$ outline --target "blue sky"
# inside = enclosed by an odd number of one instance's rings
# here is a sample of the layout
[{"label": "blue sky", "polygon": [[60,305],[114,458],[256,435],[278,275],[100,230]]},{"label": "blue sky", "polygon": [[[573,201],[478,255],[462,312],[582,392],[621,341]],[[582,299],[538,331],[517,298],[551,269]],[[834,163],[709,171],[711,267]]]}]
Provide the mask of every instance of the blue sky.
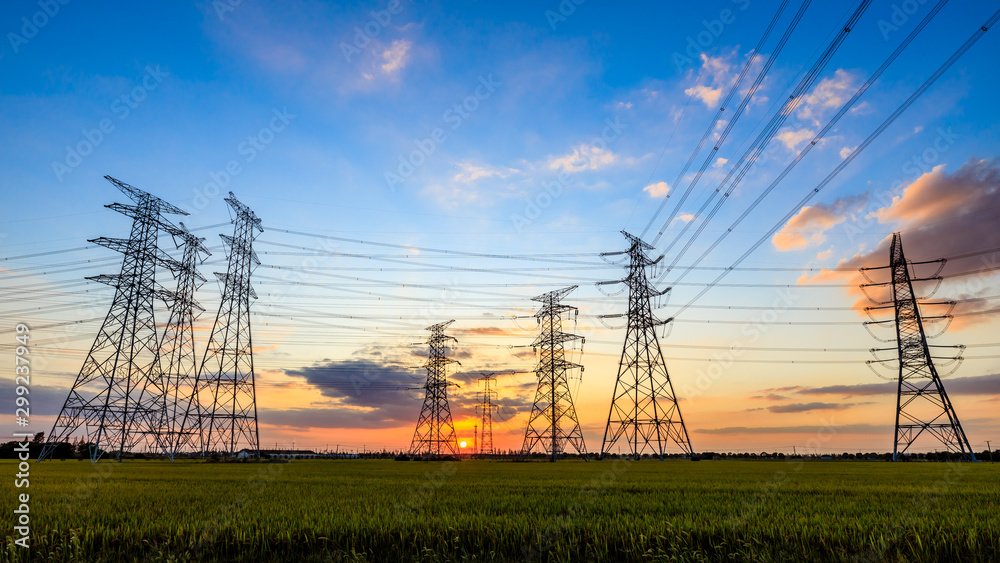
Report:
[{"label": "blue sky", "polygon": [[[262,259],[266,265],[302,270],[306,259],[272,243],[315,249],[320,239],[289,235],[283,229],[405,246],[503,254],[590,253],[587,264],[604,264],[593,254],[623,249],[622,229],[641,233],[665,195],[670,196],[650,235],[655,234],[691,179],[676,178],[747,58],[754,58],[731,106],[735,106],[800,5],[790,1],[760,53],[751,53],[779,3],[715,1],[674,7],[652,2],[627,7],[565,1],[536,3],[378,2],[366,4],[225,2],[88,5],[75,2],[6,3],[0,10],[6,39],[0,45],[0,125],[7,143],[0,158],[2,257],[76,248],[96,236],[125,236],[129,221],[101,206],[123,199],[101,176],[109,174],[192,211],[186,225],[200,229],[229,221],[223,195],[231,189],[264,220]],[[757,267],[863,266],[887,260],[886,237],[901,229],[909,256],[919,260],[996,248],[998,124],[995,30],[990,31],[804,208],[795,206],[994,13],[992,3],[950,1],[844,118],[701,265],[727,267],[788,212],[796,216],[742,264]],[[293,302],[263,295],[259,307],[289,317],[293,307],[366,317],[353,329],[316,330],[304,320],[256,319],[262,382],[290,387],[260,400],[263,441],[316,445],[367,438],[386,447],[406,447],[420,400],[411,400],[379,419],[378,394],[346,398],[284,372],[351,361],[419,364],[408,343],[423,339],[422,327],[454,317],[460,341],[497,345],[498,353],[470,347],[463,370],[531,366],[530,358],[510,356],[505,347],[530,342],[533,326],[502,317],[531,310],[530,296],[577,282],[578,331],[588,336],[585,379],[575,384],[589,448],[598,449],[623,333],[592,317],[623,310],[624,297],[604,297],[591,282],[621,276],[614,267],[569,269],[554,262],[464,258],[328,240],[340,253],[393,256],[403,265],[365,258],[327,257],[302,279],[327,286],[296,287]],[[664,343],[671,372],[679,389],[692,389],[713,351],[671,345],[850,348],[859,353],[749,352],[718,381],[681,401],[696,449],[776,448],[805,443],[828,419],[846,428],[823,447],[889,449],[893,399],[886,395],[831,396],[781,388],[880,383],[863,364],[875,342],[861,326],[856,289],[804,287],[822,278],[849,285],[858,282],[850,273],[733,272],[724,283],[793,285],[784,295],[779,288],[715,287],[696,303],[703,305],[838,306],[844,310],[815,313],[779,308],[781,322],[820,321],[830,325],[758,324],[753,310],[687,309],[677,321],[728,320],[744,324],[675,323]],[[924,17],[933,3],[875,2],[868,8],[761,157],[678,264],[691,264],[742,212]],[[739,120],[657,246],[660,253],[694,214],[846,21],[855,4],[816,1],[809,7]],[[11,279],[4,287],[72,280],[116,268],[110,250],[91,249],[1,262],[6,270],[78,260],[108,260],[71,271]],[[983,442],[1000,428],[990,415],[999,391],[995,378],[954,399],[973,442]],[[966,300],[957,312],[990,311],[999,284],[989,272],[944,284],[945,297]],[[71,321],[78,312],[49,309],[89,293],[98,311],[111,295],[93,285],[41,296],[32,322]],[[958,320],[942,342],[987,345],[995,341],[996,315],[981,314]],[[90,342],[82,338],[55,346],[70,353],[52,356],[52,395],[64,394]],[[997,359],[969,359],[953,377],[989,378],[997,373]],[[357,283],[389,292],[398,299],[343,295],[327,285]],[[659,314],[667,319],[701,287],[677,285]],[[994,253],[950,263],[952,274],[987,267]],[[259,293],[279,293],[281,270],[260,270]],[[215,227],[204,229],[217,271],[224,257]],[[857,360],[854,364],[767,364],[774,359]],[[367,428],[351,427],[352,408],[376,410]],[[199,295],[212,317],[219,292],[211,281]],[[512,420],[503,444],[517,446],[524,416]],[[456,415],[466,433],[473,416],[465,398]],[[683,281],[707,284],[717,272],[697,270]],[[509,382],[523,402],[532,378]],[[967,356],[989,356],[996,348],[968,349]],[[429,309],[411,297],[446,302]],[[436,268],[443,263],[487,272]],[[332,273],[379,283],[323,276]]]}]

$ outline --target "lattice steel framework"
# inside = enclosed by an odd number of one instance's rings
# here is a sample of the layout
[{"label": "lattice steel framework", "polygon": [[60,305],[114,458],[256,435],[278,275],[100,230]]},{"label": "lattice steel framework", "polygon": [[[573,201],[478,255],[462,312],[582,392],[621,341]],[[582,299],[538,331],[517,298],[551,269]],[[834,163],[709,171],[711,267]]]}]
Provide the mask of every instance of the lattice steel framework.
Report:
[{"label": "lattice steel framework", "polygon": [[[622,252],[603,253],[604,256],[627,255],[629,259],[628,273],[625,279],[600,283],[605,284],[625,283],[629,291],[626,334],[608,420],[600,454],[606,456],[617,443],[624,442],[631,455],[638,456],[648,451],[663,459],[668,440],[672,440],[687,455],[693,454],[688,435],[657,338],[656,327],[665,323],[653,315],[650,299],[664,293],[654,291],[650,286],[647,269],[660,261],[663,257],[653,260],[645,254],[653,246],[622,230],[629,243],[629,250]],[[624,315],[607,315],[604,317],[620,317]]]},{"label": "lattice steel framework", "polygon": [[217,453],[230,456],[235,455],[240,447],[259,453],[259,440],[250,316],[250,304],[257,296],[251,285],[251,274],[260,262],[252,246],[254,239],[263,231],[261,221],[249,207],[237,200],[231,191],[226,201],[233,215],[234,232],[232,236],[220,235],[229,251],[227,272],[215,273],[222,285],[222,299],[203,360],[197,376],[197,398],[190,402],[183,426],[183,433],[198,428],[202,453]]},{"label": "lattice steel framework", "polygon": [[[910,276],[909,265],[944,261],[908,262],[904,256],[900,233],[894,233],[890,249],[890,263],[891,281],[863,284],[862,288],[881,286],[890,286],[894,298],[868,310],[892,308],[895,314],[893,321],[874,321],[866,324],[894,323],[899,366],[893,460],[897,461],[926,430],[951,452],[958,453],[966,460],[975,461],[975,456],[934,364],[916,297],[913,288],[913,281],[939,280],[941,278],[915,278]],[[884,268],[863,268],[861,273]],[[937,304],[954,304],[946,302]]]},{"label": "lattice steel framework", "polygon": [[482,390],[480,394],[480,402],[479,409],[481,414],[482,426],[482,430],[478,452],[481,454],[491,455],[495,453],[493,443],[492,423],[493,413],[495,408],[494,401],[497,397],[497,392],[495,388],[496,381],[494,373],[484,373],[482,377],[478,379],[482,384]]},{"label": "lattice steel framework", "polygon": [[183,266],[156,247],[160,228],[176,229],[162,214],[188,215],[184,211],[148,193],[109,176],[104,177],[134,201],[136,205],[112,204],[105,207],[134,218],[129,239],[102,237],[88,241],[122,253],[124,257],[120,274],[88,277],[116,288],[112,304],[69,394],[40,453],[39,461],[46,459],[60,442],[67,441],[82,425],[91,444],[90,459],[96,463],[107,451],[120,461],[124,455],[142,444],[147,450],[163,451],[159,425],[162,419],[164,391],[159,368],[159,340],[154,315],[154,299],[169,299],[170,294],[155,282],[157,267],[164,267],[176,272]]},{"label": "lattice steel framework", "polygon": [[424,366],[427,371],[427,378],[424,386],[425,394],[422,408],[411,443],[410,454],[431,456],[450,455],[458,455],[458,444],[447,396],[447,365],[458,361],[447,357],[448,341],[456,341],[453,337],[445,335],[444,330],[455,321],[451,320],[427,327],[431,334],[428,339],[429,357]]},{"label": "lattice steel framework", "polygon": [[196,424],[184,430],[184,418],[190,409],[197,416],[200,411],[195,391],[197,387],[197,362],[194,335],[194,322],[204,309],[194,298],[195,291],[207,280],[197,271],[197,266],[204,261],[204,257],[211,254],[204,245],[205,238],[194,236],[181,222],[180,228],[171,232],[176,248],[183,248],[182,267],[176,274],[177,288],[171,293],[172,301],[170,318],[164,331],[160,356],[160,365],[165,388],[163,411],[164,420],[161,424],[166,455],[171,459],[182,450],[192,446],[200,448]]},{"label": "lattice steel framework", "polygon": [[535,316],[541,328],[541,332],[532,345],[539,350],[539,361],[535,370],[538,382],[534,403],[527,422],[521,456],[527,456],[538,447],[553,461],[571,445],[580,455],[586,456],[586,447],[568,384],[568,371],[578,368],[583,371],[583,366],[566,360],[565,343],[578,340],[583,341],[583,337],[562,331],[562,314],[567,313],[578,313],[577,307],[561,304],[560,300],[578,287],[574,285],[537,296],[531,299],[543,303]]}]

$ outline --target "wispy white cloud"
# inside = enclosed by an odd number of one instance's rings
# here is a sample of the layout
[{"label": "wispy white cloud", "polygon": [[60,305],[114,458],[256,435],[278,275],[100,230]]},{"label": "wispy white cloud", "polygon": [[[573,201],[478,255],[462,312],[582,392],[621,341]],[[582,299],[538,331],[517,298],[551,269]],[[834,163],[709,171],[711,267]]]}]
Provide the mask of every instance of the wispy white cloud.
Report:
[{"label": "wispy white cloud", "polygon": [[775,138],[791,151],[797,151],[803,143],[807,142],[813,139],[815,134],[812,130],[805,128],[796,130],[789,128],[783,128]]},{"label": "wispy white cloud", "polygon": [[666,182],[661,181],[649,185],[643,188],[643,191],[648,193],[653,198],[665,197],[669,192],[671,188]]},{"label": "wispy white cloud", "polygon": [[[843,69],[837,69],[832,77],[825,78],[819,82],[812,92],[803,97],[798,108],[798,114],[800,118],[811,121],[815,125],[820,125],[820,119],[830,110],[841,107],[853,94],[857,88],[858,76]],[[861,105],[854,108],[861,112]]]},{"label": "wispy white cloud", "polygon": [[390,75],[394,74],[403,69],[408,61],[408,54],[412,45],[411,41],[401,39],[393,41],[389,47],[383,50],[381,57],[385,61],[380,67],[383,73]]},{"label": "wispy white cloud", "polygon": [[546,162],[546,167],[552,170],[559,170],[569,173],[574,173],[586,170],[594,171],[606,168],[622,161],[619,156],[610,150],[590,145],[584,143],[574,147],[570,153],[560,156],[550,156]]}]

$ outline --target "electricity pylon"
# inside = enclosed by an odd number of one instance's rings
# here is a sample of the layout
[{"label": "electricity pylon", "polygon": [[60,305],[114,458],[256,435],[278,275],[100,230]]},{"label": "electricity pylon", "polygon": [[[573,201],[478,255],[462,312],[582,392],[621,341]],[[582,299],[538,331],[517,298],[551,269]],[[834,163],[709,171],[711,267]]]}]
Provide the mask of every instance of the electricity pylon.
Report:
[{"label": "electricity pylon", "polygon": [[[627,254],[629,258],[628,273],[625,279],[599,283],[604,284],[625,283],[629,291],[626,334],[610,410],[601,450],[603,458],[619,440],[624,441],[632,455],[638,457],[648,449],[662,460],[668,440],[672,440],[687,455],[694,455],[688,435],[657,338],[656,327],[665,323],[653,315],[650,299],[666,292],[655,292],[650,286],[647,269],[660,261],[663,257],[653,260],[645,254],[653,246],[622,230],[629,243],[629,250],[601,254],[607,256]],[[624,315],[604,315],[607,319]]]},{"label": "electricity pylon", "polygon": [[541,332],[532,345],[541,351],[535,373],[539,380],[533,405],[526,427],[521,456],[528,456],[537,445],[554,461],[571,444],[580,456],[586,456],[586,447],[568,384],[567,371],[578,368],[583,370],[583,366],[566,360],[565,342],[578,340],[583,341],[583,336],[562,332],[562,314],[570,312],[576,314],[578,308],[561,304],[560,300],[579,286],[574,285],[537,296],[531,299],[543,303],[535,315],[541,327]]},{"label": "electricity pylon", "polygon": [[430,354],[424,366],[427,371],[427,378],[424,386],[425,394],[424,401],[411,443],[410,454],[415,455],[425,454],[429,456],[444,455],[458,455],[458,445],[447,396],[447,365],[458,361],[447,357],[447,344],[449,340],[455,341],[454,337],[444,335],[444,330],[455,321],[450,320],[427,327],[431,334],[428,340]]},{"label": "electricity pylon", "polygon": [[181,221],[179,229],[171,232],[176,246],[183,249],[182,269],[176,272],[177,288],[171,295],[172,302],[170,318],[164,331],[160,356],[160,363],[164,384],[164,419],[160,426],[167,455],[171,460],[194,439],[195,447],[199,447],[196,424],[184,430],[184,418],[190,406],[193,413],[200,413],[196,388],[197,362],[194,337],[194,322],[204,309],[194,298],[194,293],[206,280],[197,270],[197,265],[205,260],[202,256],[211,254],[204,245],[205,238],[194,236]]},{"label": "electricity pylon", "polygon": [[[909,265],[940,262],[943,268],[943,260],[920,262],[907,262],[904,256],[900,233],[894,233],[890,249],[890,265],[876,268],[861,268],[864,275],[868,271],[889,268],[892,277],[888,282],[862,284],[862,288],[890,285],[893,298],[874,307],[867,307],[866,311],[891,308],[895,311],[894,320],[866,322],[868,324],[895,323],[898,372],[897,399],[893,453],[893,461],[898,461],[922,433],[928,432],[943,444],[949,451],[958,453],[967,461],[976,461],[975,456],[934,364],[933,359],[943,359],[932,355],[923,324],[931,316],[922,319],[913,288],[913,281],[939,280],[939,277],[911,278]],[[954,305],[954,302],[937,302],[926,305]],[[949,318],[945,315],[934,319]]]},{"label": "electricity pylon", "polygon": [[159,366],[159,338],[154,317],[154,299],[168,297],[169,293],[155,282],[155,273],[159,266],[178,272],[183,267],[156,246],[160,228],[177,229],[161,216],[167,214],[188,215],[184,211],[148,193],[109,176],[104,177],[134,201],[135,205],[113,204],[105,206],[133,218],[130,239],[100,237],[89,241],[124,254],[120,274],[87,277],[114,287],[115,294],[109,311],[39,455],[39,462],[49,457],[59,443],[65,441],[83,425],[91,445],[90,458],[95,463],[108,451],[118,460],[142,443],[150,450],[163,450],[159,425],[162,419],[164,392]]},{"label": "electricity pylon", "polygon": [[494,404],[494,400],[497,396],[497,392],[494,387],[496,383],[495,373],[491,372],[486,372],[479,380],[483,386],[479,408],[481,413],[482,425],[482,430],[478,453],[491,455],[494,453],[492,427],[492,415],[495,408]]},{"label": "electricity pylon", "polygon": [[229,250],[227,272],[215,274],[222,283],[222,297],[217,315],[197,377],[196,390],[197,397],[190,401],[182,428],[182,433],[197,431],[202,453],[215,452],[231,456],[237,454],[239,445],[259,454],[259,435],[257,414],[250,314],[251,298],[258,298],[251,285],[251,273],[260,262],[251,244],[262,230],[261,221],[249,207],[237,200],[231,191],[225,200],[233,212],[234,236],[220,235]]}]

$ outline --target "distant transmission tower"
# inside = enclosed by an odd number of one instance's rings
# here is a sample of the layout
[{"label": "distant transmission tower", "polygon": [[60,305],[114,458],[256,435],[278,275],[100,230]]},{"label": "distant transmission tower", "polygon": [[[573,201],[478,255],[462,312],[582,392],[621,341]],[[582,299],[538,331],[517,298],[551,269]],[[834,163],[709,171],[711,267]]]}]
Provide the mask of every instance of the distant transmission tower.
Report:
[{"label": "distant transmission tower", "polygon": [[537,296],[531,299],[543,303],[535,315],[541,326],[541,333],[532,344],[540,350],[539,362],[535,371],[538,381],[534,402],[526,428],[521,455],[526,456],[539,446],[554,461],[570,444],[581,455],[586,456],[586,447],[568,384],[567,371],[577,368],[584,369],[581,365],[569,362],[565,357],[565,342],[584,339],[580,336],[562,331],[562,314],[569,312],[577,313],[577,308],[561,304],[560,300],[578,287],[574,285]]},{"label": "distant transmission tower", "polygon": [[205,259],[201,256],[211,254],[203,244],[205,239],[194,235],[188,231],[184,224],[180,222],[180,229],[170,231],[178,248],[183,248],[182,268],[176,273],[177,289],[170,294],[172,301],[170,318],[165,329],[161,347],[160,362],[164,385],[164,419],[160,426],[167,455],[170,459],[193,442],[196,448],[200,448],[197,425],[193,424],[186,429],[182,428],[189,406],[196,417],[200,410],[196,388],[197,363],[194,338],[194,322],[204,310],[194,297],[194,293],[206,280],[197,270],[197,265]]},{"label": "distant transmission tower", "polygon": [[[648,450],[662,460],[668,440],[673,440],[688,456],[693,454],[688,435],[657,338],[656,327],[665,323],[656,319],[652,312],[650,299],[666,292],[656,292],[650,286],[646,270],[660,261],[662,257],[652,260],[645,253],[653,247],[627,232],[621,231],[629,242],[629,250],[622,252],[603,253],[604,256],[627,254],[629,258],[628,275],[622,280],[600,283],[604,284],[625,283],[629,290],[626,335],[606,429],[602,444],[601,455],[607,455],[619,440],[623,441],[633,456],[639,456]],[[623,315],[608,315],[605,317],[619,317]]]},{"label": "distant transmission tower", "polygon": [[447,396],[447,364],[460,362],[447,357],[447,344],[449,340],[454,341],[453,337],[444,335],[444,330],[455,321],[451,320],[427,327],[431,334],[428,340],[430,354],[426,363],[427,377],[424,387],[425,398],[412,440],[410,450],[410,455],[458,455],[458,445]]},{"label": "distant transmission tower", "polygon": [[223,273],[215,272],[223,285],[220,305],[203,360],[197,376],[197,397],[189,403],[182,432],[187,433],[197,427],[202,453],[215,452],[231,456],[236,454],[241,446],[259,455],[259,440],[250,316],[251,298],[258,298],[251,285],[251,273],[260,262],[252,247],[253,240],[262,230],[261,221],[250,208],[237,200],[231,191],[226,199],[233,212],[234,236],[220,235],[229,250],[227,271]]},{"label": "distant transmission tower", "polygon": [[494,454],[492,426],[492,415],[495,408],[494,401],[497,397],[495,373],[487,372],[479,380],[483,386],[479,408],[481,413],[482,425],[482,431],[478,450],[480,454],[486,454],[490,455]]},{"label": "distant transmission tower", "polygon": [[159,339],[154,318],[154,299],[164,297],[165,291],[154,281],[157,266],[179,271],[182,266],[157,248],[157,238],[160,228],[177,229],[162,217],[164,213],[187,215],[184,211],[146,192],[110,177],[104,177],[134,201],[135,205],[111,204],[106,207],[133,218],[130,239],[100,238],[89,241],[122,253],[124,257],[120,274],[88,277],[116,288],[113,302],[40,454],[39,462],[49,457],[58,444],[69,439],[81,426],[85,426],[88,441],[93,444],[89,456],[96,463],[107,451],[120,461],[125,454],[143,443],[147,450],[160,450],[164,448],[158,432],[163,413],[163,387],[158,363]]},{"label": "distant transmission tower", "polygon": [[[894,308],[895,320],[869,322],[865,324],[878,324],[894,322],[899,365],[893,461],[897,461],[923,432],[928,432],[942,443],[951,452],[959,453],[966,460],[975,461],[975,456],[934,365],[932,355],[927,340],[912,283],[916,281],[935,280],[941,278],[910,278],[909,265],[941,262],[943,268],[943,260],[923,262],[908,262],[904,257],[900,233],[894,233],[890,251],[890,265],[877,268],[862,268],[862,274],[868,271],[888,268],[891,272],[891,280],[887,282],[862,284],[862,288],[880,286],[891,286],[893,299],[866,310]],[[951,301],[926,304],[953,305]]]}]

